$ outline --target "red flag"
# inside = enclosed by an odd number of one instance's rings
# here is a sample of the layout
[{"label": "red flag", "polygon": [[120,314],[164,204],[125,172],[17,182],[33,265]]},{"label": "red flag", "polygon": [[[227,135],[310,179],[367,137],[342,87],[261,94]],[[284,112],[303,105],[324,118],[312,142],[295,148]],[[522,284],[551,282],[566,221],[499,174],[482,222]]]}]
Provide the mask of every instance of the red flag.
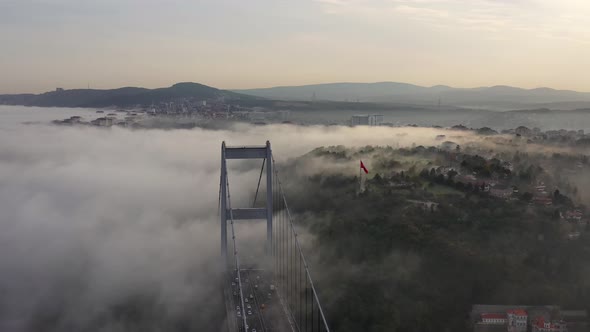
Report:
[{"label": "red flag", "polygon": [[367,169],[363,163],[361,159],[360,164],[360,168],[367,174],[369,173]]}]

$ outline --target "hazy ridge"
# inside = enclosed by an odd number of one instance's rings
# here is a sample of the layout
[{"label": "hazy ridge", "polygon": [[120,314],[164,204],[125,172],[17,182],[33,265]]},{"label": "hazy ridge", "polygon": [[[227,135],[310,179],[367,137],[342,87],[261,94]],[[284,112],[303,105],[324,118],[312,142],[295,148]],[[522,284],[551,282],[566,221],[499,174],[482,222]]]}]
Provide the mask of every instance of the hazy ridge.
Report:
[{"label": "hazy ridge", "polygon": [[255,99],[255,97],[248,96],[195,83],[185,82],[187,83],[179,83],[167,88],[150,89],[135,87],[126,87],[115,89],[100,90],[90,89],[77,89],[58,91],[53,91],[40,94],[24,94],[0,95],[0,104],[51,107],[100,107],[117,106],[148,105],[154,103],[165,102],[183,98],[211,99],[223,97],[233,99]]},{"label": "hazy ridge", "polygon": [[379,82],[377,83],[334,83],[297,86],[284,86],[258,89],[232,90],[236,92],[271,99],[296,100],[322,100],[345,101],[380,102],[390,102],[429,105],[446,105],[478,108],[503,109],[510,109],[536,107],[547,104],[554,108],[570,109],[588,107],[590,106],[590,93],[547,88],[525,89],[508,86],[500,86],[473,88],[457,88],[441,85],[426,87],[411,84],[394,82]]}]

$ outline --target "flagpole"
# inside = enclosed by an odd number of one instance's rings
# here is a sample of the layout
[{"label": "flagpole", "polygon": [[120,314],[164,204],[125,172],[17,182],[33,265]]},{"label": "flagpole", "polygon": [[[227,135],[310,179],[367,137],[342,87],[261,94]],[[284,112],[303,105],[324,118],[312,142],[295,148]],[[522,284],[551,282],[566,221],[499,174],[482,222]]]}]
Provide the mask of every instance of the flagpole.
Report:
[{"label": "flagpole", "polygon": [[[360,195],[362,188],[362,170],[360,166],[360,163],[359,166],[359,189],[358,191]],[[359,162],[362,163],[362,161]]]}]

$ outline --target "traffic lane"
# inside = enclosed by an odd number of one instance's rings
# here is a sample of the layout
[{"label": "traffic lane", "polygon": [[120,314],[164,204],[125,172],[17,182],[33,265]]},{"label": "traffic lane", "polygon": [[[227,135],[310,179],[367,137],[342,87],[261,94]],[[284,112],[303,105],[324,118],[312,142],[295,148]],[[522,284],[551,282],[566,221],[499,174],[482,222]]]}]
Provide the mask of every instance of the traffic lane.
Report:
[{"label": "traffic lane", "polygon": [[[244,300],[244,304],[247,309],[249,304],[250,308],[246,310],[248,329],[248,331],[253,331],[260,332],[264,331],[263,326],[261,321],[259,309],[256,304],[253,297],[253,292],[254,288],[251,279],[247,270],[243,270],[239,272],[242,279],[242,281]],[[249,296],[252,295],[252,298]]]},{"label": "traffic lane", "polygon": [[[246,310],[247,323],[249,327],[248,331],[251,332],[255,329],[258,332],[266,331],[267,332],[292,332],[292,329],[286,316],[278,296],[275,290],[271,290],[271,285],[275,285],[271,274],[263,270],[251,269],[242,269],[240,276],[242,281],[244,300],[248,299],[248,302],[244,302]],[[235,290],[237,294],[234,298],[239,303],[239,291],[236,284]],[[251,315],[247,314],[248,305],[250,305]],[[250,294],[252,294],[256,300],[250,299]],[[241,319],[239,325],[242,327],[243,323]]]},{"label": "traffic lane", "polygon": [[242,273],[240,273],[241,282],[243,289],[244,300],[243,303],[240,297],[239,284],[239,280],[236,274],[232,280],[232,285],[233,297],[235,304],[235,317],[237,321],[238,326],[238,330],[242,332],[247,330],[244,327],[244,321],[243,316],[246,315],[246,323],[248,327],[248,331],[255,331],[257,332],[262,331],[259,324],[257,324],[255,320],[252,319],[253,311],[249,316],[247,307],[251,302],[248,296],[249,296],[248,289],[249,291],[249,281],[247,277]]},{"label": "traffic lane", "polygon": [[271,289],[271,285],[275,286],[271,273],[263,272],[251,279],[255,280],[258,287],[255,286],[255,296],[258,300],[261,307],[262,316],[265,326],[267,332],[293,332],[287,319],[275,289]]},{"label": "traffic lane", "polygon": [[[263,312],[263,316],[266,322],[272,322],[267,325],[272,324],[272,328],[268,326],[267,327],[269,331],[278,332],[292,332],[293,330],[282,306],[276,289],[277,286],[275,281],[269,276],[264,280],[265,284],[264,287],[259,287],[258,293],[262,296],[266,296],[267,308]],[[276,288],[271,289],[270,285],[272,285]]]},{"label": "traffic lane", "polygon": [[251,308],[249,308],[252,312],[253,317],[255,314],[260,328],[260,330],[257,329],[256,331],[265,331],[265,324],[262,315],[261,310],[261,306],[256,296],[255,289],[258,288],[258,281],[259,277],[257,274],[258,272],[253,273],[249,270],[245,273],[249,281],[248,286],[249,284],[249,294],[248,296]]}]

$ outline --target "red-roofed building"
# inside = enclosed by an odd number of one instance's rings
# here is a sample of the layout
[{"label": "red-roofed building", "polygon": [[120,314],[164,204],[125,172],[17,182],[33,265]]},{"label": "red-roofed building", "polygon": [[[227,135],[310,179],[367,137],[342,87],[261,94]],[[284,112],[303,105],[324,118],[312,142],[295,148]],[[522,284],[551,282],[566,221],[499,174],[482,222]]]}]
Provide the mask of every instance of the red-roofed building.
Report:
[{"label": "red-roofed building", "polygon": [[580,210],[576,209],[577,210],[569,210],[565,212],[565,219],[569,221],[574,221],[578,222],[582,219],[583,215],[583,214]]},{"label": "red-roofed building", "polygon": [[551,206],[553,203],[552,198],[548,196],[534,196],[533,199],[533,203],[544,206]]},{"label": "red-roofed building", "polygon": [[484,324],[488,324],[501,325],[506,324],[507,320],[507,318],[506,314],[500,313],[482,313],[481,316],[481,322]]},{"label": "red-roofed building", "polygon": [[508,332],[522,332],[527,331],[528,312],[523,309],[512,309],[507,311],[507,316]]},{"label": "red-roofed building", "polygon": [[544,317],[540,316],[532,323],[532,332],[567,332],[567,324],[563,321],[547,321]]}]

